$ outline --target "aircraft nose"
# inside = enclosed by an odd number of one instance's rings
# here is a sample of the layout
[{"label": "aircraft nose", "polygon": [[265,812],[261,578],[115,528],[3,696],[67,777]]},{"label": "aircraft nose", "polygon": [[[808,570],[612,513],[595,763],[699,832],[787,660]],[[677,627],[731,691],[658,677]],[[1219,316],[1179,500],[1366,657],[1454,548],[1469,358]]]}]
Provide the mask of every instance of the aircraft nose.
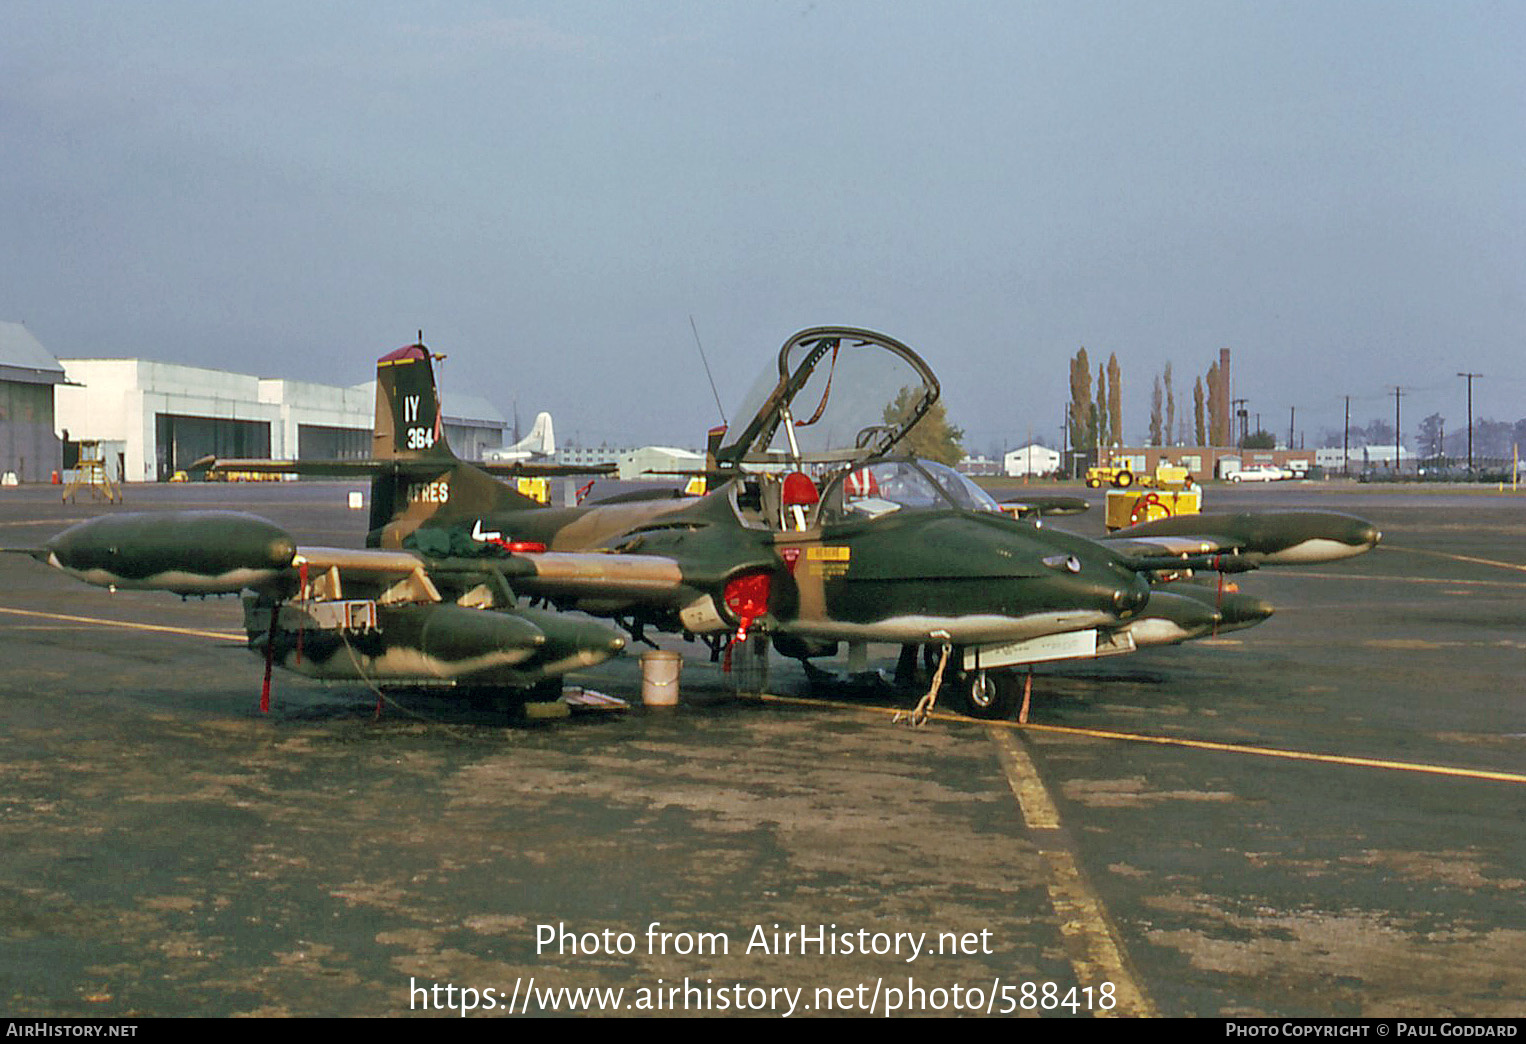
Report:
[{"label": "aircraft nose", "polygon": [[296,542],[289,536],[284,535],[270,539],[265,549],[269,566],[273,568],[283,568],[292,564],[297,551]]},{"label": "aircraft nose", "polygon": [[1273,615],[1274,608],[1269,602],[1256,597],[1239,593],[1224,596],[1220,599],[1219,610],[1223,624],[1227,627],[1246,626],[1261,622]]},{"label": "aircraft nose", "polygon": [[1355,533],[1355,543],[1368,549],[1375,547],[1381,540],[1382,535],[1376,526],[1370,523],[1365,523],[1358,527]]},{"label": "aircraft nose", "polygon": [[1113,592],[1112,600],[1115,612],[1122,618],[1130,617],[1142,610],[1149,600],[1149,583],[1141,576],[1136,574],[1128,581]]}]

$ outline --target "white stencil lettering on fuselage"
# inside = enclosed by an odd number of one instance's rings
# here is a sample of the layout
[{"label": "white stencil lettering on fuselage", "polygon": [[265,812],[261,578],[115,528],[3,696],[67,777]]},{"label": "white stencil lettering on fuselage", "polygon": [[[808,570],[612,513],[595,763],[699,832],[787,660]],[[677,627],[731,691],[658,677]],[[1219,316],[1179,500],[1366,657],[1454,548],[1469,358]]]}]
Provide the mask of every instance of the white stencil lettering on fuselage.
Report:
[{"label": "white stencil lettering on fuselage", "polygon": [[406,430],[405,441],[405,449],[425,449],[433,446],[435,442],[435,433],[432,428],[420,427],[410,427]]},{"label": "white stencil lettering on fuselage", "polygon": [[449,499],[449,480],[444,478],[428,483],[417,483],[408,486],[407,497],[408,503],[446,504]]}]

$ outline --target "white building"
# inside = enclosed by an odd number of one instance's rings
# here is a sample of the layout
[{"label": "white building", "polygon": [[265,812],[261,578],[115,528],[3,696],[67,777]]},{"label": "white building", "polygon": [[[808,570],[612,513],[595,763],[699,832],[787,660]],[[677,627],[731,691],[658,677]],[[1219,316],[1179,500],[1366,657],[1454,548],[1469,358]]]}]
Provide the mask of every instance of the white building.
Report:
[{"label": "white building", "polygon": [[648,480],[681,483],[684,476],[674,473],[703,471],[705,467],[705,457],[703,453],[671,447],[650,446],[620,454],[618,477],[622,480]]},{"label": "white building", "polygon": [[1004,473],[1009,476],[1039,476],[1052,474],[1058,471],[1060,466],[1061,454],[1056,450],[1037,444],[1030,445],[1009,451],[1003,457]]},{"label": "white building", "polygon": [[[1393,469],[1395,457],[1395,448],[1392,444],[1350,447],[1345,458],[1348,462],[1345,469],[1352,473],[1368,470]],[[1340,447],[1319,449],[1315,451],[1315,463],[1328,472],[1336,473],[1343,470],[1343,451]],[[1414,454],[1401,445],[1397,450],[1400,470],[1412,470],[1415,463]]]},{"label": "white building", "polygon": [[[204,456],[292,459],[365,459],[371,454],[375,404],[375,381],[347,388],[278,378],[262,378],[218,370],[138,359],[61,359],[71,384],[57,387],[55,425],[72,439],[98,439],[111,477],[129,481],[164,481]],[[446,436],[461,455],[480,455],[481,448],[502,445],[503,419],[493,407],[477,397],[458,397],[457,410],[445,403]]]}]

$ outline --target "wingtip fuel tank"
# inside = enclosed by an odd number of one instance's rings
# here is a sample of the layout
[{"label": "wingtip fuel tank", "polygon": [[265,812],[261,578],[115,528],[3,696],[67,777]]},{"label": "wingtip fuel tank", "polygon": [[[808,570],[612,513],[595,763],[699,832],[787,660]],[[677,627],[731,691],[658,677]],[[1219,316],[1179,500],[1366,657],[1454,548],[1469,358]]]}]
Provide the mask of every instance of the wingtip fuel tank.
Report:
[{"label": "wingtip fuel tank", "polygon": [[207,510],[104,515],[69,527],[49,540],[42,549],[47,562],[84,581],[101,587],[164,590],[185,594],[221,594],[265,586],[288,574],[296,551],[296,542],[285,530],[264,518],[243,512]]}]

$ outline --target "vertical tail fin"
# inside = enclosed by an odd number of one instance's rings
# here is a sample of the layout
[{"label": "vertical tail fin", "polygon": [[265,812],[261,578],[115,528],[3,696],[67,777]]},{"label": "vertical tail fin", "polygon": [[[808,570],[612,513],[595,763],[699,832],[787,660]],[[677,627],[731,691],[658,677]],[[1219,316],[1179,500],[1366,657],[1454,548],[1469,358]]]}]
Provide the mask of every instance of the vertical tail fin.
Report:
[{"label": "vertical tail fin", "polygon": [[380,358],[377,365],[377,393],[373,458],[383,460],[456,460],[446,440],[441,409],[437,394],[430,353],[421,342],[395,350]]},{"label": "vertical tail fin", "polygon": [[404,537],[425,524],[447,524],[477,519],[491,512],[540,507],[538,503],[517,493],[480,469],[458,459],[449,446],[434,377],[431,354],[421,342],[398,349],[378,359],[375,425],[372,456],[379,466],[372,483],[369,544],[396,548]]},{"label": "vertical tail fin", "polygon": [[522,440],[507,449],[514,451],[521,451],[531,456],[551,456],[556,452],[553,422],[550,413],[544,411],[537,414],[531,432]]}]

